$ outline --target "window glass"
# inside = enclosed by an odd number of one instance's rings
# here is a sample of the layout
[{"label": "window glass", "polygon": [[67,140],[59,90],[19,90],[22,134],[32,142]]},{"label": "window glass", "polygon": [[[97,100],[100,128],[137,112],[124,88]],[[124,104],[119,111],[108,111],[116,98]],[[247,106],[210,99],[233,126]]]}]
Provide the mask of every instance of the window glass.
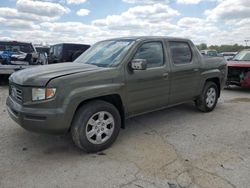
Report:
[{"label": "window glass", "polygon": [[60,45],[58,45],[54,47],[54,54],[53,55],[57,57],[59,57],[61,54],[62,50],[62,46]]},{"label": "window glass", "polygon": [[27,43],[27,44],[15,42],[0,42],[0,51],[4,51],[19,52],[30,53],[34,52],[34,50],[31,44]]},{"label": "window glass", "polygon": [[240,52],[232,59],[235,61],[250,61],[250,51],[246,50]]},{"label": "window glass", "polygon": [[186,64],[191,62],[192,60],[192,53],[188,43],[184,42],[169,42],[171,55],[174,62],[174,64]]},{"label": "window glass", "polygon": [[154,67],[158,67],[163,65],[164,64],[164,60],[163,49],[161,42],[150,42],[143,44],[137,51],[134,57],[134,59],[146,59],[147,61],[147,67],[149,68]]},{"label": "window glass", "polygon": [[121,63],[122,60],[125,56],[130,48],[134,43],[134,40],[126,39],[122,40],[124,39],[119,40],[110,40],[104,41],[97,43],[90,48],[86,51],[78,58],[73,62],[90,64],[102,67],[111,67],[116,66]]},{"label": "window glass", "polygon": [[54,48],[52,47],[50,47],[49,53],[52,54],[54,50]]},{"label": "window glass", "polygon": [[218,56],[217,52],[215,51],[208,51],[207,54],[209,56],[214,56],[214,57]]}]

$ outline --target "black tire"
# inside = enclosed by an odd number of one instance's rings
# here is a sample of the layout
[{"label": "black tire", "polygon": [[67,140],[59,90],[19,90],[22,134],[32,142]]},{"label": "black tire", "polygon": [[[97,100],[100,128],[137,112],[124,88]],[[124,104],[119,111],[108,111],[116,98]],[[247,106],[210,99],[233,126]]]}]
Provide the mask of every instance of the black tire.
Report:
[{"label": "black tire", "polygon": [[[213,82],[210,81],[206,82],[204,87],[202,93],[197,100],[195,100],[196,107],[201,111],[204,112],[210,112],[216,107],[218,99],[219,93],[219,91],[217,85]],[[207,100],[208,96],[207,95],[208,91],[212,88],[213,91],[215,91],[214,103],[212,104],[213,103],[208,104],[206,100]]]},{"label": "black tire", "polygon": [[[92,101],[85,104],[78,109],[74,117],[71,128],[71,132],[72,138],[75,144],[81,149],[87,152],[92,153],[100,151],[105,149],[112,145],[116,139],[119,133],[121,126],[121,118],[119,112],[115,106],[110,103],[104,101],[98,100],[94,101]],[[100,112],[104,112],[104,111],[112,115],[113,121],[113,131],[110,137],[104,143],[98,144],[91,143],[87,136],[87,130],[88,122],[96,113]],[[105,133],[103,133],[104,135],[105,137]]]}]

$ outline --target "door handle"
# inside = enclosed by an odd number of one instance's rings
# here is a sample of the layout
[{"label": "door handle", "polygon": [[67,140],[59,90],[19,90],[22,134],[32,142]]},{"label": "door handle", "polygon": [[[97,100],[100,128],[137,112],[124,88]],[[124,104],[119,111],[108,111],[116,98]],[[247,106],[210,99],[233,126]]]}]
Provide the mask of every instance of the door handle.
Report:
[{"label": "door handle", "polygon": [[165,78],[168,78],[168,74],[169,75],[167,72],[165,74],[164,72],[162,76]]},{"label": "door handle", "polygon": [[200,71],[198,70],[200,69],[196,68],[192,70],[195,72]]}]

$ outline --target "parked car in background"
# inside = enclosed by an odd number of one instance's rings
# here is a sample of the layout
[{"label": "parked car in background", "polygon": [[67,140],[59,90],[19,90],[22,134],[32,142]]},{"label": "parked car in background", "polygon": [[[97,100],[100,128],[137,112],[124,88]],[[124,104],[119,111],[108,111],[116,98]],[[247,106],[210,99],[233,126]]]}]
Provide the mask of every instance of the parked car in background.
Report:
[{"label": "parked car in background", "polygon": [[37,65],[41,65],[42,63],[41,58],[40,60],[39,54],[31,43],[26,42],[10,41],[0,41],[0,74],[10,74],[18,70],[30,67],[31,66]]},{"label": "parked car in background", "polygon": [[237,54],[234,57],[231,61],[228,61],[228,70],[227,85],[237,85],[243,87],[250,87],[250,49],[246,49],[241,51]]},{"label": "parked car in background", "polygon": [[39,53],[46,53],[48,56],[50,49],[50,47],[48,46],[35,46],[36,51]]},{"label": "parked car in background", "polygon": [[50,48],[45,46],[36,46],[35,48],[39,55],[39,58],[41,62],[41,64],[48,64],[48,56]]},{"label": "parked car in background", "polygon": [[217,57],[218,55],[217,51],[215,50],[201,50],[200,53],[205,56]]},{"label": "parked car in background", "polygon": [[78,147],[88,152],[96,152],[107,148],[116,140],[121,127],[125,126],[125,119],[145,113],[161,109],[189,101],[194,101],[198,109],[204,112],[209,112],[214,109],[226,80],[227,68],[225,58],[204,58],[190,40],[177,38],[163,37],[128,37],[107,40],[99,42],[94,45],[72,63],[55,64],[18,71],[10,76],[10,94],[7,100],[7,108],[11,118],[27,130],[39,132],[64,134],[70,132],[75,143]]},{"label": "parked car in background", "polygon": [[57,44],[50,46],[50,49],[48,59],[49,64],[55,63],[68,62],[72,62],[78,57],[85,51],[90,47],[90,45],[82,44],[64,43],[60,43],[62,44]]},{"label": "parked car in background", "polygon": [[234,59],[232,58],[238,53],[236,52],[223,52],[219,54],[224,57],[227,61],[230,60]]}]

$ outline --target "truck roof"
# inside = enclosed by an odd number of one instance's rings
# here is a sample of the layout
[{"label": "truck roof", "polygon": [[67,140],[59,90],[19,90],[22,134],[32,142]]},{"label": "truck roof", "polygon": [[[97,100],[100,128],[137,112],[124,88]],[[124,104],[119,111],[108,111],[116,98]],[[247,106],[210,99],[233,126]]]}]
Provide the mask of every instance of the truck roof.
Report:
[{"label": "truck roof", "polygon": [[131,36],[129,37],[122,37],[116,38],[106,39],[109,40],[140,40],[155,39],[159,39],[174,40],[179,40],[186,41],[190,41],[190,39],[178,37],[161,36]]},{"label": "truck roof", "polygon": [[60,43],[51,45],[49,46],[51,47],[59,45],[76,45],[89,46],[89,44],[73,43]]}]

